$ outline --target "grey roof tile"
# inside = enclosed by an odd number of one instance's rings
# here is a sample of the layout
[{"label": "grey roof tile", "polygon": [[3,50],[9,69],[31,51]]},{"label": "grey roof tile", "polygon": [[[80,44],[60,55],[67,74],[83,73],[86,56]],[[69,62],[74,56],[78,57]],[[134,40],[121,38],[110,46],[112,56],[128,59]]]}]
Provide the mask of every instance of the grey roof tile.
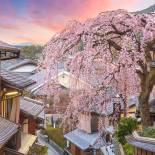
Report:
[{"label": "grey roof tile", "polygon": [[35,83],[35,81],[33,80],[31,80],[24,76],[18,73],[11,72],[4,69],[1,69],[0,72],[0,76],[1,76],[3,81],[7,84],[8,84],[13,87],[15,87],[19,89],[23,89]]},{"label": "grey roof tile", "polygon": [[11,66],[12,67],[13,67],[20,63],[24,63],[25,61],[25,60],[21,58],[18,58],[16,59],[2,60],[1,63],[1,68],[4,69],[2,68],[9,70]]},{"label": "grey roof tile", "polygon": [[14,123],[9,121],[10,120],[3,119],[5,118],[0,117],[0,148],[15,134],[18,130],[18,125]]},{"label": "grey roof tile", "polygon": [[[64,135],[64,137],[72,143],[76,145],[83,150],[85,150],[89,148],[93,148],[98,149],[105,144],[104,141],[104,140],[100,135],[97,131],[97,133],[93,133],[89,134],[79,129],[76,129]],[[100,142],[100,144],[96,142],[99,140]]]},{"label": "grey roof tile", "polygon": [[15,69],[24,65],[31,64],[35,65],[37,68],[37,62],[32,60],[26,59],[22,59],[23,61],[17,63],[9,67],[8,69],[11,70]]},{"label": "grey roof tile", "polygon": [[128,136],[126,137],[128,142],[128,143],[139,148],[141,148],[148,151],[153,152],[155,152],[155,142],[140,140],[137,139],[131,135],[132,136]]},{"label": "grey roof tile", "polygon": [[37,118],[42,111],[43,111],[44,107],[43,103],[40,102],[29,98],[27,97],[21,97],[20,100],[20,108],[22,112],[26,114],[34,117]]}]

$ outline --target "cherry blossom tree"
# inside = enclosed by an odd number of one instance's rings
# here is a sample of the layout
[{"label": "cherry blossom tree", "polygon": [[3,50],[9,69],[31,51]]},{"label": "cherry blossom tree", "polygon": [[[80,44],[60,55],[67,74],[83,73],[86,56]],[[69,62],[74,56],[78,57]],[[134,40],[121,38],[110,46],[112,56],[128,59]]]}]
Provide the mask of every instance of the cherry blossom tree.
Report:
[{"label": "cherry blossom tree", "polygon": [[[142,14],[130,13],[124,10],[117,10],[115,11],[110,11],[101,13],[96,17],[88,20],[83,23],[80,23],[76,21],[69,23],[63,31],[55,35],[46,45],[43,51],[43,59],[40,63],[42,67],[46,69],[46,89],[49,94],[53,94],[57,98],[59,87],[57,78],[53,79],[51,77],[58,75],[58,65],[61,60],[71,55],[73,58],[66,63],[66,67],[69,69],[70,73],[76,77],[77,81],[70,84],[70,92],[71,102],[67,108],[65,118],[77,118],[79,112],[90,110],[95,107],[101,114],[106,113],[106,106],[112,102],[113,95],[121,94],[126,104],[128,99],[132,95],[139,95],[139,102],[142,121],[143,125],[146,126],[150,125],[151,121],[150,121],[148,100],[155,81],[155,71],[153,67],[150,67],[150,62],[154,61],[152,53],[155,52],[155,13],[147,14]],[[86,82],[89,85],[77,92],[76,89],[79,79]]]}]

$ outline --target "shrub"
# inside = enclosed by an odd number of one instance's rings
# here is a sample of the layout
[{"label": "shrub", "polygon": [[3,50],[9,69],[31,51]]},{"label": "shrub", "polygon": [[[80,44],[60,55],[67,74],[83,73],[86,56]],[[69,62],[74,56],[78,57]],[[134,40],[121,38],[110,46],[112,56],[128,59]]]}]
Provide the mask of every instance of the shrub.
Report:
[{"label": "shrub", "polygon": [[146,137],[155,138],[155,128],[153,127],[147,127],[149,128],[144,128],[142,132],[141,131],[140,135]]},{"label": "shrub", "polygon": [[123,148],[126,154],[127,155],[133,155],[134,153],[134,147],[131,145],[127,143],[124,145],[123,144]]},{"label": "shrub", "polygon": [[130,118],[122,118],[119,123],[116,131],[116,136],[118,139],[118,140],[121,144],[125,144],[126,142],[125,136],[129,135],[130,134],[137,128],[138,124],[137,120],[133,118],[129,117]]},{"label": "shrub", "polygon": [[46,155],[48,150],[48,148],[49,147],[45,146],[38,145],[37,144],[33,146],[30,150],[29,155],[33,155],[31,154],[36,155]]},{"label": "shrub", "polygon": [[41,131],[45,134],[49,136],[48,137],[52,140],[58,145],[62,148],[64,148],[66,145],[66,140],[64,139],[62,129],[58,128],[55,128],[48,126],[45,130]]}]

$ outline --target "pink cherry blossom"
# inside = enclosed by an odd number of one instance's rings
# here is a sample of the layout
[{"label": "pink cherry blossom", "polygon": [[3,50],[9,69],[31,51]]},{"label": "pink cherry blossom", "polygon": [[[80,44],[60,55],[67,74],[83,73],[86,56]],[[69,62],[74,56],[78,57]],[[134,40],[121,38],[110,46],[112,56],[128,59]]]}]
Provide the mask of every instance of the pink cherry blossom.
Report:
[{"label": "pink cherry blossom", "polygon": [[77,82],[72,83],[71,79],[70,92],[71,101],[66,111],[65,119],[71,117],[76,120],[80,112],[91,110],[91,108],[96,108],[100,114],[105,114],[107,104],[111,104],[113,97],[117,94],[121,94],[126,102],[131,95],[136,95],[140,90],[140,81],[136,70],[139,66],[139,62],[147,62],[146,57],[145,48],[153,42],[155,43],[155,14],[142,14],[130,13],[124,10],[117,10],[115,11],[110,11],[101,13],[96,17],[88,20],[82,23],[75,21],[71,23],[61,32],[52,37],[50,41],[46,45],[43,51],[43,59],[41,63],[42,67],[46,69],[45,87],[49,95],[58,95],[59,86],[57,78],[51,80],[51,77],[58,77],[58,65],[61,60],[65,58],[66,60],[71,54],[73,58],[66,62],[66,65],[72,75],[76,77],[77,81],[80,79],[89,85],[89,87],[81,88],[81,90],[75,90]]}]

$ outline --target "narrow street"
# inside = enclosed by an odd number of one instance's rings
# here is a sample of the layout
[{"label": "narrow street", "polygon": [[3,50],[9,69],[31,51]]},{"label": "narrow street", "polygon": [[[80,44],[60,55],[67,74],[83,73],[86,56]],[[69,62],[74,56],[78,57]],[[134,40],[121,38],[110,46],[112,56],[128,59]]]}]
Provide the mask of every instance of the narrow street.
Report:
[{"label": "narrow street", "polygon": [[47,143],[43,138],[39,136],[39,133],[38,135],[38,139],[39,143],[46,145],[48,148],[48,155],[60,155],[49,143],[48,145],[48,141]]}]

